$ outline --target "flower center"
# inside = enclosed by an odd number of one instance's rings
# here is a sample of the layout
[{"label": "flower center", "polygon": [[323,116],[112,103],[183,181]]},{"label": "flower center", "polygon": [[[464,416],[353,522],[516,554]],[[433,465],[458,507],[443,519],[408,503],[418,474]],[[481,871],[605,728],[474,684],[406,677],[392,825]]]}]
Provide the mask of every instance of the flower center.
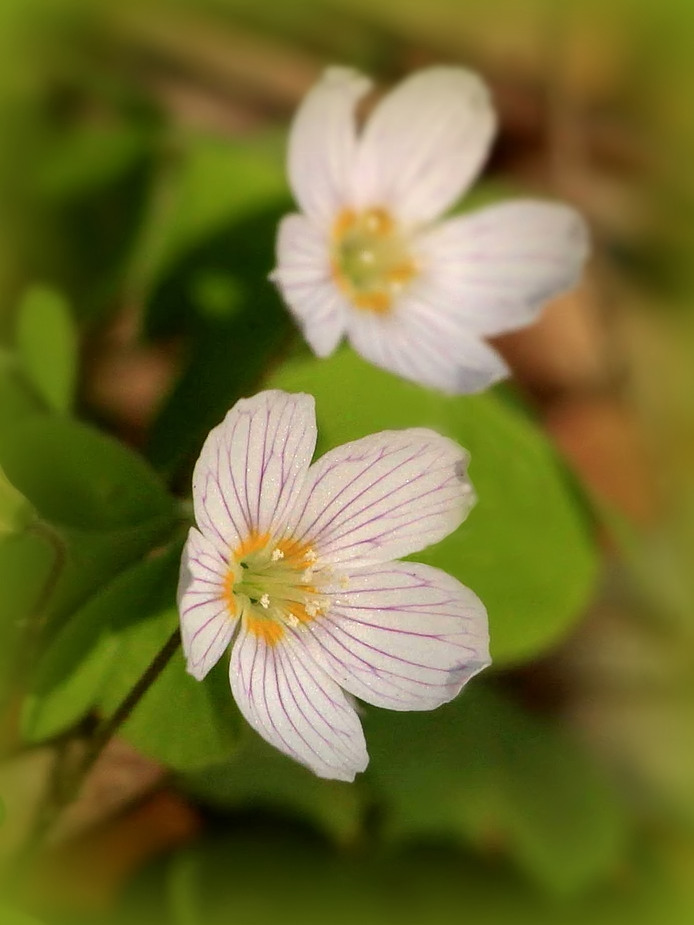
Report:
[{"label": "flower center", "polygon": [[350,299],[357,308],[385,314],[390,311],[394,299],[419,271],[410,253],[407,240],[399,231],[394,221],[385,209],[376,208],[357,213],[347,209],[340,214],[333,228],[332,272],[337,285]]},{"label": "flower center", "polygon": [[326,611],[327,599],[316,591],[314,576],[316,555],[310,546],[288,539],[275,542],[266,534],[251,533],[231,554],[223,594],[229,612],[232,617],[240,616],[244,622],[246,629],[273,646],[282,639],[287,627],[295,628],[307,623]]}]

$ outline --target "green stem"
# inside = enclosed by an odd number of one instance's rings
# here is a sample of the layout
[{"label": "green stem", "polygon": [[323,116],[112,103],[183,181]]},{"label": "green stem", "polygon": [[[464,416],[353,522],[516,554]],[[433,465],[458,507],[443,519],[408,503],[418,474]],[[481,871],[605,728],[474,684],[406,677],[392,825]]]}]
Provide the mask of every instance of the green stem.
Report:
[{"label": "green stem", "polygon": [[26,528],[26,533],[35,535],[48,544],[52,548],[53,558],[50,569],[33,606],[26,618],[24,626],[16,645],[17,656],[11,669],[3,683],[0,698],[0,712],[4,716],[7,707],[14,693],[24,682],[31,668],[35,664],[42,636],[48,620],[50,603],[66,564],[67,552],[63,538],[52,526],[41,520],[36,520]]},{"label": "green stem", "polygon": [[46,797],[37,814],[33,827],[16,857],[13,870],[21,876],[29,864],[39,852],[46,838],[63,812],[77,797],[84,781],[105,748],[121,726],[125,723],[146,693],[156,681],[180,645],[180,631],[176,629],[155,656],[145,671],[111,716],[106,718],[96,728],[87,744],[86,751],[74,762],[73,742],[66,742],[57,753]]},{"label": "green stem", "polygon": [[112,715],[106,719],[97,727],[82,765],[80,781],[84,778],[120,727],[126,722],[142,698],[158,678],[169,662],[181,644],[180,630],[177,628],[170,636],[137,682]]}]

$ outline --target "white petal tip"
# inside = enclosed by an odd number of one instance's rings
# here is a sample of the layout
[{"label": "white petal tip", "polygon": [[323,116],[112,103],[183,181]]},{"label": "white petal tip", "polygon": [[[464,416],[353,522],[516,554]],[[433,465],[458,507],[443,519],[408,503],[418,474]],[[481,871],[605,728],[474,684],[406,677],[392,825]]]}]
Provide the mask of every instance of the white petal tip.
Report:
[{"label": "white petal tip", "polygon": [[360,72],[350,67],[339,65],[332,65],[325,69],[321,77],[321,82],[332,87],[345,86],[352,88],[361,93],[366,93],[372,88],[373,84],[372,80]]},{"label": "white petal tip", "polygon": [[369,762],[368,754],[366,760],[357,766],[346,768],[334,769],[317,769],[309,768],[317,777],[328,780],[333,780],[348,783],[354,783],[357,775],[365,771]]}]

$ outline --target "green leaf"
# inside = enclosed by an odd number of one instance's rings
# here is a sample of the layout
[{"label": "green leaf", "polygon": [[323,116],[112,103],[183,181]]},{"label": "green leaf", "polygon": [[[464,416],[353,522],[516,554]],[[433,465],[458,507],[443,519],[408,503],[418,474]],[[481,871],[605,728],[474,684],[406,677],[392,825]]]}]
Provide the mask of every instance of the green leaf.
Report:
[{"label": "green leaf", "polygon": [[0,920],[3,925],[43,925],[39,920],[15,908],[12,908],[0,902]]},{"label": "green leaf", "polygon": [[[228,680],[228,668],[222,663],[201,684],[186,673],[183,655],[179,650],[141,701],[123,728],[122,733],[136,748],[165,765],[180,771],[194,770],[229,758],[235,749],[240,722],[231,697]],[[126,635],[113,674],[106,684],[101,699],[101,707],[107,712],[113,712],[145,670],[177,624],[177,612],[171,608],[157,619],[140,625]]]},{"label": "green leaf", "polygon": [[23,495],[17,491],[7,478],[0,467],[0,535],[11,533],[20,532],[36,519],[35,511]]},{"label": "green leaf", "polygon": [[311,393],[316,397],[320,451],[383,429],[428,426],[455,439],[471,452],[470,474],[480,500],[460,529],[437,545],[412,557],[445,570],[473,589],[483,600],[489,612],[492,654],[496,665],[519,662],[535,657],[556,643],[580,617],[594,589],[598,557],[581,499],[576,498],[550,443],[526,415],[491,394],[449,397],[421,388],[375,368],[345,349],[326,361],[310,358],[289,363],[271,376],[266,386]]},{"label": "green leaf", "polygon": [[60,572],[44,614],[49,638],[70,615],[125,567],[171,535],[177,521],[177,506],[144,460],[114,440],[87,426],[69,419],[35,415],[30,420],[16,424],[0,441],[0,460],[13,484],[32,504],[42,520],[52,525],[60,559]]},{"label": "green leaf", "polygon": [[225,228],[286,194],[281,138],[274,136],[231,141],[217,137],[198,136],[192,139],[180,155],[180,163],[170,193],[173,202],[167,215],[166,236],[157,265],[151,268],[154,279],[161,279],[183,259],[206,242],[224,232]]},{"label": "green leaf", "polygon": [[28,377],[48,406],[61,413],[67,412],[72,404],[77,372],[77,336],[68,304],[62,296],[50,289],[40,286],[34,286],[25,293],[20,305],[17,320],[16,341],[18,354]]},{"label": "green leaf", "polygon": [[0,586],[2,590],[0,597],[0,689],[4,688],[12,674],[18,641],[23,638],[29,620],[36,617],[35,609],[41,598],[43,589],[50,576],[54,561],[54,552],[43,538],[33,533],[26,532],[21,534],[11,534],[0,537]]},{"label": "green leaf", "polygon": [[[231,697],[226,659],[219,663],[201,684],[186,673],[183,656],[180,652],[175,655],[158,680],[144,697],[122,730],[122,735],[143,753],[172,769],[182,771],[194,770],[229,759],[235,750],[239,733],[240,721]],[[140,665],[141,651],[129,650],[129,657],[125,662],[126,676],[134,677],[129,673],[132,665]],[[176,625],[177,613],[171,610],[168,624],[169,628]],[[109,704],[113,708],[115,704],[109,691]]]},{"label": "green leaf", "polygon": [[290,209],[283,163],[283,145],[276,136],[231,142],[217,139],[197,138],[184,150],[177,176],[172,177],[164,237],[144,288],[151,293],[147,306],[146,333],[153,338],[185,334],[188,339],[188,364],[154,424],[148,455],[159,469],[170,475],[179,474],[197,453],[204,437],[239,397],[254,391],[265,370],[283,348],[293,325],[267,275],[271,272],[278,221]]},{"label": "green leaf", "polygon": [[184,776],[181,781],[185,790],[201,802],[225,810],[240,810],[259,807],[308,819],[339,843],[352,845],[361,833],[364,812],[363,797],[359,787],[341,782],[320,779],[307,769],[283,755],[249,730],[243,744],[227,763]]},{"label": "green leaf", "polygon": [[174,524],[170,516],[164,515],[130,527],[101,531],[64,528],[59,531],[65,550],[65,555],[62,572],[54,593],[50,609],[52,629],[56,629],[77,609],[83,606],[93,594],[97,593],[125,568],[160,545],[169,542]]},{"label": "green leaf", "polygon": [[35,416],[45,416],[46,409],[35,392],[27,381],[22,368],[16,356],[0,348],[0,436],[4,442],[5,435],[10,435],[16,426]]},{"label": "green leaf", "polygon": [[180,544],[175,544],[168,552],[135,565],[119,575],[73,614],[51,641],[34,671],[31,693],[25,700],[22,719],[23,736],[30,741],[39,741],[49,738],[74,725],[95,706],[107,674],[114,661],[119,659],[125,636],[132,627],[153,618],[170,608],[173,602],[180,557]]},{"label": "green leaf", "polygon": [[154,424],[148,455],[158,467],[171,475],[196,456],[205,437],[237,399],[256,390],[266,368],[283,350],[292,330],[291,322],[274,289],[267,279],[280,211],[275,207],[240,220],[177,266],[176,271],[161,284],[154,297],[151,311],[166,314],[166,325],[175,325],[177,316],[189,329],[189,363]]},{"label": "green leaf", "polygon": [[69,419],[37,417],[19,424],[4,436],[0,450],[0,462],[14,486],[34,505],[41,517],[54,523],[81,529],[100,530],[114,530],[146,523],[156,517],[173,517],[175,510],[174,503],[156,476],[143,460],[117,441],[88,426]]},{"label": "green leaf", "polygon": [[80,124],[67,135],[64,131],[49,152],[39,172],[37,180],[42,194],[52,199],[59,199],[95,193],[118,180],[121,176],[136,167],[147,152],[147,137],[139,127],[126,125],[106,125]]},{"label": "green leaf", "polygon": [[386,807],[388,831],[392,837],[453,836],[465,844],[501,845],[529,875],[559,893],[576,892],[609,875],[622,860],[626,838],[626,821],[615,793],[578,744],[554,724],[534,715],[477,683],[455,701],[430,714],[394,714],[370,709],[364,724],[372,758],[369,774],[382,793]]},{"label": "green leaf", "polygon": [[[179,649],[122,728],[122,735],[139,750],[165,765],[179,771],[189,771],[227,760],[236,747],[240,723],[230,692],[226,659],[221,662],[203,682],[198,682],[186,673],[183,655]],[[107,714],[113,713],[124,699],[177,626],[178,616],[176,609],[172,607],[155,616],[132,625],[121,634],[117,657],[100,693],[99,706]]]}]

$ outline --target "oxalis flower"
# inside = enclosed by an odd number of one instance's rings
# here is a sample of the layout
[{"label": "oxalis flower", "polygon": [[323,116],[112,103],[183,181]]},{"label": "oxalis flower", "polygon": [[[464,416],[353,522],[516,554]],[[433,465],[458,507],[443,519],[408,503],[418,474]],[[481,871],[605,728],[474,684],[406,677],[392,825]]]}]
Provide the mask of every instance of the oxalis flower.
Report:
[{"label": "oxalis flower", "polygon": [[381,432],[333,449],[311,465],[317,434],[312,396],[268,391],[237,403],[206,440],[193,475],[193,500],[197,527],[190,530],[183,558],[178,598],[187,670],[200,681],[231,644],[230,682],[233,695],[245,719],[266,740],[322,777],[350,780],[369,763],[364,737],[351,694],[377,706],[398,710],[429,710],[453,698],[473,675],[489,664],[486,611],[475,594],[443,571],[421,564],[393,561],[441,539],[460,525],[475,500],[466,472],[468,453],[450,440],[426,429]]},{"label": "oxalis flower", "polygon": [[549,298],[575,285],[587,254],[587,233],[581,217],[568,206],[529,200],[512,201],[442,221],[436,221],[469,188],[485,160],[495,132],[495,118],[487,90],[478,77],[459,67],[435,67],[412,75],[381,100],[358,135],[355,116],[356,103],[372,88],[368,78],[347,68],[330,68],[301,104],[290,131],[288,162],[289,182],[302,213],[286,216],[280,224],[277,242],[277,266],[272,276],[315,354],[322,357],[332,353],[344,335],[366,360],[406,378],[453,394],[479,391],[509,374],[503,359],[482,338],[529,325]]}]

